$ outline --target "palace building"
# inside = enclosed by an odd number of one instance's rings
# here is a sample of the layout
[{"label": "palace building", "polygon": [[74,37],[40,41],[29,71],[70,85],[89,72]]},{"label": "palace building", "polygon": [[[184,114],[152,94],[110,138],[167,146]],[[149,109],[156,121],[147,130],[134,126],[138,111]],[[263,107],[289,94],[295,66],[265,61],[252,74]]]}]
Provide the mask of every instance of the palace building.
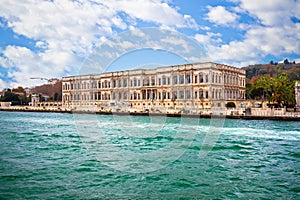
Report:
[{"label": "palace building", "polygon": [[208,109],[214,107],[224,107],[228,101],[238,102],[245,99],[245,70],[221,64],[208,62],[206,63],[199,63],[153,68],[155,69],[140,69],[111,72],[106,72],[101,74],[85,75],[65,77],[62,80],[62,105],[66,108],[78,110],[92,107],[97,110],[106,109],[111,105],[128,105],[132,109],[142,110],[161,109],[180,109],[195,110]]}]

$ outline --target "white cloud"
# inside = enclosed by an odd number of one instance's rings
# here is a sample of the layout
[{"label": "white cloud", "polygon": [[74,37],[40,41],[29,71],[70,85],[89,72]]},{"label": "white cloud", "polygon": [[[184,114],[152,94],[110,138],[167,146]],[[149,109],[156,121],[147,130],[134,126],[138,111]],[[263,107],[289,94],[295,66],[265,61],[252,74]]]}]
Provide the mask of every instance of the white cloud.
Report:
[{"label": "white cloud", "polygon": [[[44,83],[36,80],[29,79],[32,77],[38,77],[49,78],[58,77],[69,67],[62,67],[58,66],[62,63],[64,63],[68,66],[72,66],[72,63],[76,63],[76,60],[67,53],[63,52],[49,52],[36,54],[36,53],[25,47],[13,46],[7,46],[5,50],[2,52],[4,56],[1,58],[7,60],[6,65],[8,68],[8,77],[13,79],[15,83],[10,84],[19,85],[32,86],[38,83]],[[15,66],[17,66],[17,70],[14,70]]]},{"label": "white cloud", "polygon": [[213,23],[217,24],[218,25],[227,25],[235,23],[238,18],[238,16],[234,13],[230,12],[227,10],[222,6],[218,6],[214,7],[208,6],[209,11],[207,14],[206,19]]},{"label": "white cloud", "polygon": [[289,26],[291,23],[290,19],[291,17],[296,15],[298,17],[300,16],[299,11],[300,7],[299,2],[298,0],[283,0],[285,1],[279,0],[250,0],[252,1],[246,0],[239,0],[238,3],[240,3],[239,10],[243,11],[247,13],[253,17],[258,19],[262,24],[269,26]]},{"label": "white cloud", "polygon": [[195,38],[199,41],[207,42],[208,54],[216,61],[234,65],[243,66],[260,62],[260,59],[268,55],[280,56],[281,55],[293,53],[298,54],[300,51],[300,37],[299,33],[300,29],[300,25],[295,25],[294,27],[286,28],[286,29],[275,27],[262,27],[260,26],[254,27],[247,32],[244,39],[240,41],[232,41],[227,44],[219,44],[212,41],[210,35],[195,35]]},{"label": "white cloud", "polygon": [[127,41],[124,41],[120,43],[119,42],[119,46],[124,49],[132,48],[136,46],[136,45],[131,42]]},{"label": "white cloud", "polygon": [[35,45],[37,48],[47,49],[48,45],[46,42],[41,41],[37,41]]},{"label": "white cloud", "polygon": [[219,33],[206,32],[208,33],[204,34],[197,34],[196,33],[195,38],[199,43],[204,45],[205,46],[214,44],[218,44],[222,42],[221,36],[223,36]]},{"label": "white cloud", "polygon": [[0,87],[4,89],[5,88],[12,88],[15,86],[13,85],[12,85],[9,83],[5,81],[0,78]]},{"label": "white cloud", "polygon": [[237,15],[248,15],[257,20],[258,23],[247,24],[247,22],[243,22],[234,26],[246,32],[241,40],[233,40],[225,43],[217,36],[213,35],[209,32],[205,34],[195,34],[195,39],[198,41],[203,43],[207,46],[208,52],[213,61],[239,66],[245,66],[247,65],[261,62],[264,57],[271,55],[279,57],[282,55],[295,54],[299,54],[300,50],[300,24],[291,22],[291,17],[298,17],[299,13],[295,11],[300,8],[300,4],[299,1],[288,0],[286,1],[277,0],[271,1],[265,1],[255,0],[251,1],[245,0],[232,0],[232,2],[237,3],[237,7],[232,7],[236,14],[229,13],[222,7],[209,7],[209,12],[207,15],[208,20],[216,24],[223,25],[230,23],[235,23],[237,19]]},{"label": "white cloud", "polygon": [[137,0],[132,1],[122,0],[115,1],[107,0],[103,0],[100,2],[104,4],[108,7],[112,7],[117,10],[123,11],[133,18],[139,19],[148,22],[153,22],[160,25],[169,26],[174,26],[179,28],[188,27],[193,28],[197,28],[197,25],[195,21],[191,16],[187,15],[183,15],[179,13],[176,9],[169,6],[166,2],[158,0],[153,1]]},{"label": "white cloud", "polygon": [[165,37],[167,38],[163,38],[159,41],[166,44],[163,46],[169,45],[167,46],[172,47],[178,49],[182,49],[182,51],[187,52],[191,51],[190,50],[187,42],[186,39],[179,38],[173,37]]},{"label": "white cloud", "polygon": [[[18,0],[0,3],[0,16],[7,22],[7,26],[13,30],[17,35],[21,35],[33,40],[36,46],[40,51],[28,49],[24,47],[8,46],[2,50],[3,56],[0,56],[0,65],[6,68],[10,68],[9,74],[14,78],[16,84],[24,84],[24,86],[34,85],[36,83],[29,79],[31,76],[56,77],[61,77],[73,72],[80,67],[81,61],[93,51],[94,47],[97,47],[109,38],[116,34],[115,29],[125,30],[134,29],[138,21],[143,21],[152,23],[162,26],[181,28],[198,28],[195,20],[190,16],[179,13],[178,9],[170,6],[169,1],[161,0],[150,0],[146,1],[142,0],[127,1],[123,0],[115,1],[102,0],[86,1],[81,0],[75,1],[67,0],[63,1],[57,0],[52,1]],[[128,42],[122,44],[124,48],[131,47],[135,45]],[[143,32],[136,31],[136,36],[143,37]]]}]

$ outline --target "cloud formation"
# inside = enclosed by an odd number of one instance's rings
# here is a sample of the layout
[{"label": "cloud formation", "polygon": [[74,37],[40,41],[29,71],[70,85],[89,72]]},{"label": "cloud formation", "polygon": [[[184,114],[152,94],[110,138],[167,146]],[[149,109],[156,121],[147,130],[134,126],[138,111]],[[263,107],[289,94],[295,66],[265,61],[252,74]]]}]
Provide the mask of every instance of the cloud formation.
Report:
[{"label": "cloud formation", "polygon": [[195,34],[194,38],[200,42],[204,42],[208,50],[208,54],[218,62],[221,62],[237,66],[245,66],[249,64],[253,64],[262,62],[262,58],[269,56],[278,56],[292,54],[299,55],[300,51],[300,24],[293,22],[292,18],[299,18],[299,1],[290,0],[284,1],[279,0],[269,1],[265,1],[255,0],[251,1],[243,0],[231,0],[238,5],[232,9],[236,11],[235,13],[231,13],[221,6],[213,7],[209,7],[209,11],[207,15],[207,20],[221,26],[226,25],[233,25],[239,18],[243,18],[246,15],[251,18],[251,22],[247,24],[240,22],[237,28],[246,32],[241,40],[232,40],[228,42],[225,42],[219,38],[217,33]]},{"label": "cloud formation", "polygon": [[214,7],[208,6],[209,11],[207,14],[207,20],[218,25],[229,25],[235,23],[238,18],[238,17],[239,16],[232,12],[230,12],[225,8],[222,6],[218,6]]},{"label": "cloud formation", "polygon": [[[76,69],[85,58],[99,45],[108,38],[118,33],[116,29],[123,31],[130,29],[140,21],[149,22],[153,23],[159,26],[181,28],[196,28],[196,23],[192,17],[179,13],[178,10],[170,6],[164,1],[157,0],[153,1],[145,1],[141,0],[129,1],[111,1],[105,0],[97,1],[65,1],[55,0],[53,1],[17,0],[0,3],[1,10],[0,16],[6,24],[8,28],[12,29],[15,34],[25,36],[28,40],[32,40],[35,44],[36,49],[12,45],[7,46],[1,50],[0,59],[1,66],[8,69],[9,77],[12,81],[0,87],[11,87],[19,85],[34,85],[40,83],[35,80],[30,80],[29,77],[38,76],[49,78],[62,76],[76,73]],[[123,46],[134,45],[129,43],[124,43]]]},{"label": "cloud formation", "polygon": [[[267,57],[275,57],[281,60],[286,56],[292,55],[296,61],[300,59],[300,4],[299,0],[274,0],[270,1],[252,0],[231,0],[223,1],[215,0],[221,5],[204,5],[200,2],[192,4],[187,1],[177,2],[170,0],[120,0],[116,1],[106,0],[78,0],[74,1],[68,0],[39,1],[33,0],[16,0],[14,1],[0,2],[0,30],[11,30],[13,34],[10,38],[23,38],[22,42],[16,43],[9,41],[0,43],[0,89],[6,87],[14,87],[19,85],[30,86],[43,83],[36,80],[31,80],[30,77],[40,77],[51,78],[77,74],[82,63],[93,51],[104,43],[109,46],[109,40],[124,32],[129,31],[138,38],[148,37],[138,28],[153,27],[176,31],[191,37],[197,41],[204,47],[210,57],[210,61],[223,63],[240,67],[265,61]],[[131,49],[143,46],[150,46],[157,49],[167,45],[177,51],[183,53],[192,52],[194,48],[189,46],[180,38],[169,35],[156,42],[144,40],[143,44],[136,42],[140,40],[124,41],[118,44],[118,48]],[[106,57],[115,57],[117,52],[104,52]],[[188,60],[199,61],[199,56],[195,56]]]}]

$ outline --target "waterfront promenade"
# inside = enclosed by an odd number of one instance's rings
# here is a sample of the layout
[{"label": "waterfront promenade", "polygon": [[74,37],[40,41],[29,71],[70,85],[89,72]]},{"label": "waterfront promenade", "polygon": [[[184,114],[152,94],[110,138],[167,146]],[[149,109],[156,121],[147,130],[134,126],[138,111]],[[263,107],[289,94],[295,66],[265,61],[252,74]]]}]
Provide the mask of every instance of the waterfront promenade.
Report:
[{"label": "waterfront promenade", "polygon": [[92,113],[109,115],[113,114],[118,115],[126,115],[149,116],[156,116],[179,117],[202,118],[225,118],[234,119],[257,120],[277,120],[296,121],[300,121],[300,112],[282,112],[271,109],[253,109],[251,114],[235,109],[225,109],[221,112],[213,112],[208,109],[204,109],[197,112],[186,112],[183,110],[158,110],[154,111],[135,109],[127,109],[126,111],[111,109],[112,108],[102,109],[91,109],[73,110],[69,108],[54,107],[44,107],[22,106],[10,106],[8,107],[0,107],[0,111],[23,112],[43,112],[66,113]]}]

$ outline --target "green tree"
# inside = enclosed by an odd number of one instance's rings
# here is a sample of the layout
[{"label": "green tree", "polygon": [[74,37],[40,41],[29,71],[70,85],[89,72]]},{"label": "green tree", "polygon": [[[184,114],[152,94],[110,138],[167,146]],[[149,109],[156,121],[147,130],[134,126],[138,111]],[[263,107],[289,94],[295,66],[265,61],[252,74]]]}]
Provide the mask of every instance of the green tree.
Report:
[{"label": "green tree", "polygon": [[294,86],[295,88],[295,82],[290,81],[289,77],[285,74],[282,74],[274,78],[273,85],[273,93],[271,97],[271,100],[275,102],[280,106],[286,106],[291,107],[295,105],[295,95],[294,90],[295,92]]},{"label": "green tree", "polygon": [[53,97],[54,101],[58,101],[59,99],[59,94],[56,92],[54,95],[54,99]]},{"label": "green tree", "polygon": [[0,100],[0,101],[7,102],[12,102],[12,105],[16,105],[20,104],[19,95],[12,93],[11,90],[9,90],[5,92],[4,95]]},{"label": "green tree", "polygon": [[15,92],[25,92],[24,88],[20,86],[16,87],[18,88],[13,88],[12,91]]},{"label": "green tree", "polygon": [[284,60],[284,64],[290,64],[289,60],[287,58]]},{"label": "green tree", "polygon": [[295,82],[290,81],[289,77],[285,74],[281,74],[281,75],[274,77],[270,77],[264,76],[260,78],[255,82],[254,87],[255,89],[259,89],[262,91],[261,98],[264,100],[273,101],[271,102],[276,102],[279,107],[280,107],[286,106],[291,107],[296,104],[295,103],[295,99],[294,88]]},{"label": "green tree", "polygon": [[261,91],[261,97],[264,101],[266,99],[271,100],[269,99],[272,94],[272,88],[273,82],[273,78],[267,77],[268,76],[263,76],[259,78],[254,84],[254,89],[259,90],[257,91]]}]

